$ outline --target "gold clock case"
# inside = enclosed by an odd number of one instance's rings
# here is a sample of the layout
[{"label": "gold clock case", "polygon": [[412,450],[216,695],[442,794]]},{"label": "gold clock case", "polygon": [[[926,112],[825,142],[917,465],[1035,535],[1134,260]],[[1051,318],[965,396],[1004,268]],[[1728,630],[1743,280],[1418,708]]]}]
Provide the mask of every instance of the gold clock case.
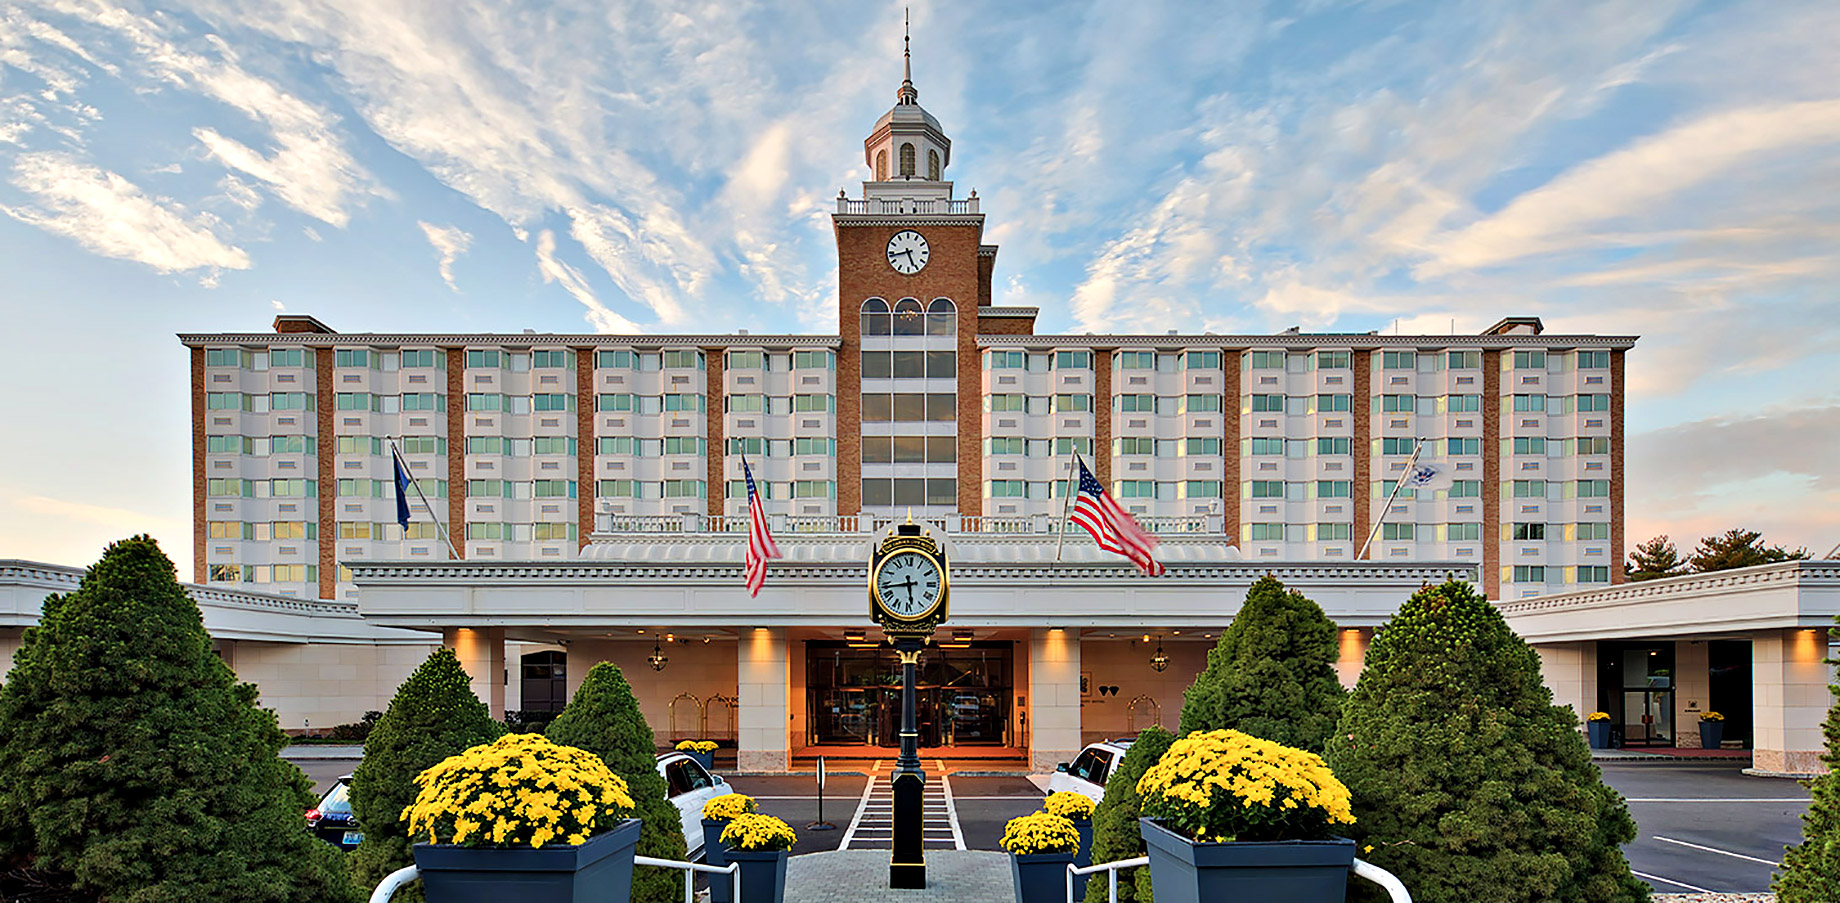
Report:
[{"label": "gold clock case", "polygon": [[[920,534],[908,534],[903,531],[887,537],[873,550],[868,582],[871,618],[889,634],[929,634],[947,619],[950,593],[950,577],[945,553],[931,536]],[[904,617],[885,607],[876,591],[877,578],[882,567],[894,554],[910,551],[928,559],[938,568],[941,580],[939,600],[928,611],[916,617]]]}]

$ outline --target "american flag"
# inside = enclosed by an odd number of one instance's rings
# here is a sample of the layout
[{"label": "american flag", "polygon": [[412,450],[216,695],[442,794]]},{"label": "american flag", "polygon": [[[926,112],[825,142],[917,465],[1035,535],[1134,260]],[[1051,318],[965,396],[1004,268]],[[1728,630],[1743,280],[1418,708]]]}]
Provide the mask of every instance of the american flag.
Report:
[{"label": "american flag", "polygon": [[746,557],[746,584],[751,597],[757,596],[765,580],[767,560],[782,557],[770,533],[766,515],[745,457],[742,460],[747,488],[750,521]]},{"label": "american flag", "polygon": [[1076,454],[1075,461],[1079,471],[1079,486],[1071,517],[1073,521],[1090,533],[1100,548],[1125,556],[1146,575],[1159,577],[1164,571],[1162,564],[1153,557],[1152,552],[1158,543],[1157,537],[1145,531],[1109,495]]}]

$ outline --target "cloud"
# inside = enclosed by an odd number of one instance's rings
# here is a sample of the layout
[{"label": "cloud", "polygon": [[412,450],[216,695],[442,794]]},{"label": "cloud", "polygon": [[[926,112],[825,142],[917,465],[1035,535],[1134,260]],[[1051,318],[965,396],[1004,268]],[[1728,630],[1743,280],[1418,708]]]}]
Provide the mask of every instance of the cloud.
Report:
[{"label": "cloud", "polygon": [[417,221],[430,244],[438,254],[440,275],[449,288],[455,292],[459,291],[452,272],[452,267],[457,258],[469,248],[472,238],[470,234],[456,227],[440,227],[425,221]]},{"label": "cloud", "polygon": [[217,236],[218,220],[206,213],[192,213],[173,201],[148,195],[123,176],[58,153],[27,153],[16,159],[11,183],[34,198],[36,203],[18,206],[0,206],[0,210],[22,222],[74,240],[92,252],[109,257],[139,262],[161,272],[250,268],[250,258],[242,249],[224,242]]},{"label": "cloud", "polygon": [[539,271],[546,283],[558,283],[587,309],[587,319],[597,333],[627,334],[644,332],[639,326],[601,303],[579,270],[555,257],[555,235],[548,229],[539,232],[536,251]]}]

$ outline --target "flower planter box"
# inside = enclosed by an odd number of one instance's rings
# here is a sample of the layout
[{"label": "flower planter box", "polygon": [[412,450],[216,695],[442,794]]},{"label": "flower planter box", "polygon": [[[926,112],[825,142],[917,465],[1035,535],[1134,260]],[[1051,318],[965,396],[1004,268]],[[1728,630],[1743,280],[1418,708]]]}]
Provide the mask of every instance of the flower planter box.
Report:
[{"label": "flower planter box", "polygon": [[1698,725],[1702,749],[1719,749],[1722,745],[1724,721],[1700,721]]},{"label": "flower planter box", "polygon": [[641,821],[629,818],[612,831],[593,837],[580,846],[557,845],[518,849],[474,848],[451,845],[415,844],[412,850],[428,903],[494,903],[511,899],[523,903],[570,903],[627,899],[630,895],[635,852],[641,829]]},{"label": "flower planter box", "polygon": [[[1082,868],[1092,865],[1093,835],[1093,827],[1090,819],[1072,819],[1073,824],[1080,837],[1080,846],[1073,859],[1073,864]],[[1081,876],[1074,881],[1074,900],[1078,903],[1085,899],[1088,876]]]},{"label": "flower planter box", "polygon": [[713,751],[705,753],[692,750],[683,750],[684,754],[698,762],[705,770],[713,772],[714,765],[713,763],[714,755]]},{"label": "flower planter box", "polygon": [[[719,840],[723,829],[730,823],[726,820],[716,820],[704,818],[702,822],[704,837],[704,850],[706,863],[712,866],[721,867],[727,864],[727,847]],[[710,875],[709,880],[710,903],[733,903],[731,883],[726,876]]]},{"label": "flower planter box", "polygon": [[1153,886],[1157,903],[1198,903],[1234,900],[1269,900],[1287,903],[1341,903],[1345,899],[1347,878],[1356,855],[1353,840],[1198,843],[1166,829],[1149,818],[1140,819],[1141,832],[1148,851]]},{"label": "flower planter box", "polygon": [[1589,742],[1589,746],[1594,749],[1609,749],[1611,742],[1611,723],[1607,721],[1592,721],[1586,723]]},{"label": "flower planter box", "polygon": [[[1010,854],[1014,892],[1017,903],[1064,903],[1066,896],[1067,866],[1074,862],[1076,854],[1072,852],[1060,853]],[[1076,891],[1084,883],[1084,879],[1076,879]]]},{"label": "flower planter box", "polygon": [[[749,851],[730,849],[725,853],[727,861],[738,864],[741,899],[747,903],[783,903],[789,851]],[[722,882],[727,876],[712,876],[711,885]]]}]

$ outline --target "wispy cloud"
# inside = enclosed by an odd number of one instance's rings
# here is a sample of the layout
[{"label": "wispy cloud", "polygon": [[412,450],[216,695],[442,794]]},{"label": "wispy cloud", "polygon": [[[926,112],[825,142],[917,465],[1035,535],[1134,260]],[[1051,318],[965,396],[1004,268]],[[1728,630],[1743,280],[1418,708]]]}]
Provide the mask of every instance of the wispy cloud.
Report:
[{"label": "wispy cloud", "polygon": [[601,302],[579,270],[555,257],[556,246],[554,232],[544,229],[537,237],[536,253],[539,271],[545,282],[558,284],[587,309],[586,319],[597,332],[622,334],[644,332],[638,325],[607,307]]},{"label": "wispy cloud", "polygon": [[242,249],[221,240],[216,233],[218,222],[207,213],[193,212],[168,199],[150,196],[123,176],[61,154],[33,153],[19,156],[14,164],[12,184],[35,199],[32,203],[0,207],[0,211],[20,221],[69,238],[100,255],[143,263],[160,272],[249,268],[251,259]]},{"label": "wispy cloud", "polygon": [[441,227],[425,221],[417,221],[428,241],[438,254],[438,266],[441,277],[451,290],[458,292],[458,287],[453,276],[452,267],[457,258],[469,248],[472,238],[470,234],[456,227]]}]

